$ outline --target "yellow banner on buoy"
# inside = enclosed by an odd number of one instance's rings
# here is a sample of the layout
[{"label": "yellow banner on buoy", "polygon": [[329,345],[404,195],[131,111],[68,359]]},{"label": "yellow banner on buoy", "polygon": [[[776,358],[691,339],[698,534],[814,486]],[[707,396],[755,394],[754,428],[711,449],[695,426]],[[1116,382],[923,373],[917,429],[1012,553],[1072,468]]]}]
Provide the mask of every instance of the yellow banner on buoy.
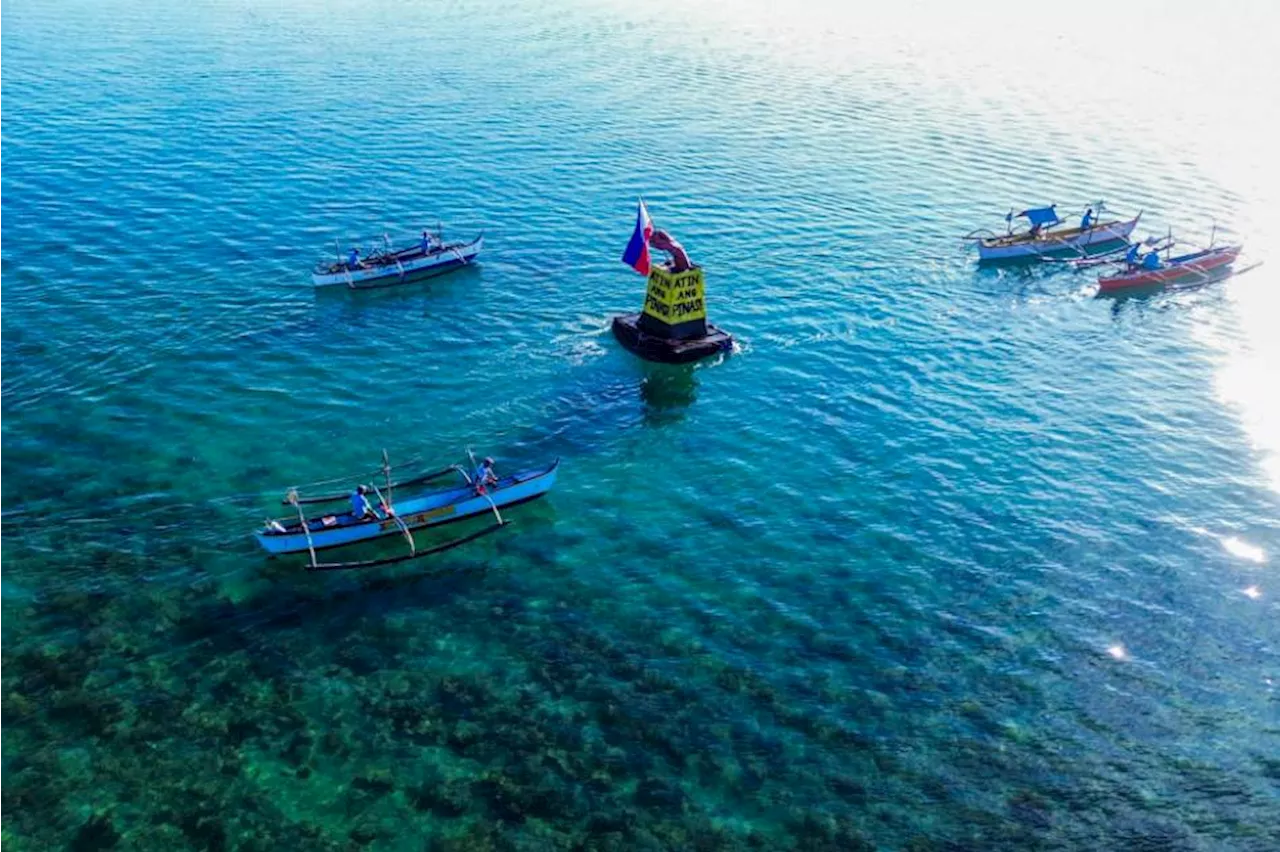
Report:
[{"label": "yellow banner on buoy", "polygon": [[[705,332],[706,309],[704,279],[702,269],[696,267],[676,274],[658,265],[653,265],[650,272],[643,312],[645,324],[662,336],[673,337],[702,336]],[[654,328],[655,321],[659,327]]]}]

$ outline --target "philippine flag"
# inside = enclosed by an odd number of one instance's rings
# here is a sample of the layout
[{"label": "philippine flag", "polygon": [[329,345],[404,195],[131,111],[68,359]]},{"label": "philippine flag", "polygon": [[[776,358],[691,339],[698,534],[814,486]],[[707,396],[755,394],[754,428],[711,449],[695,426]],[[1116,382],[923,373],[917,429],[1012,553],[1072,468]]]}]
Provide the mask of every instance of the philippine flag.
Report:
[{"label": "philippine flag", "polygon": [[644,203],[641,199],[638,204],[637,219],[635,229],[622,258],[623,262],[631,266],[642,275],[648,276],[650,272],[650,264],[649,241],[653,232],[653,226]]}]

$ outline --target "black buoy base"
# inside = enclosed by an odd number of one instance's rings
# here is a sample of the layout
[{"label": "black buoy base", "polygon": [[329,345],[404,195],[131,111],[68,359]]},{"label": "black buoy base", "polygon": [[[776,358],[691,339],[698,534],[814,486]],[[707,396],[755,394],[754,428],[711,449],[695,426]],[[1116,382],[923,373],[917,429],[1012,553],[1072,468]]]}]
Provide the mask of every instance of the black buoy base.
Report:
[{"label": "black buoy base", "polygon": [[664,363],[688,363],[721,352],[732,350],[733,340],[729,334],[708,323],[706,336],[680,340],[657,337],[646,333],[639,328],[640,313],[613,317],[612,326],[613,333],[625,348],[644,359]]}]

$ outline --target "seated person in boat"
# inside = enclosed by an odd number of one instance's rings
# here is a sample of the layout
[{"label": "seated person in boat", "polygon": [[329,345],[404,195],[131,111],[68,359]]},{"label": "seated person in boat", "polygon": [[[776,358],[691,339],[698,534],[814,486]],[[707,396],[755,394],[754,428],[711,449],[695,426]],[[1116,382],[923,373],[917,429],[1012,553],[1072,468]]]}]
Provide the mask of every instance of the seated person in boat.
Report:
[{"label": "seated person in boat", "polygon": [[354,270],[360,268],[361,264],[358,248],[352,247],[347,257],[346,262],[348,268]]},{"label": "seated person in boat", "polygon": [[1141,243],[1135,242],[1129,248],[1125,255],[1125,261],[1128,268],[1133,269],[1137,267],[1139,263],[1138,259]]},{"label": "seated person in boat", "polygon": [[429,232],[425,231],[422,232],[421,249],[424,254],[428,254],[431,252],[433,243]]},{"label": "seated person in boat", "polygon": [[361,484],[351,496],[351,514],[354,520],[359,521],[368,518],[380,518],[370,503],[368,497],[369,487]]},{"label": "seated person in boat", "polygon": [[1036,223],[1030,226],[1028,233],[1028,237],[1032,239],[1039,238],[1042,228],[1042,223]]},{"label": "seated person in boat", "polygon": [[1157,270],[1163,267],[1159,257],[1159,252],[1156,250],[1152,250],[1145,255],[1142,262],[1142,268],[1145,270]]},{"label": "seated person in boat", "polygon": [[473,477],[473,481],[478,493],[482,493],[486,487],[497,484],[498,479],[493,469],[494,461],[492,457],[485,457],[477,468]]},{"label": "seated person in boat", "polygon": [[1083,216],[1080,223],[1080,230],[1084,231],[1089,229],[1093,223],[1093,214],[1094,212],[1092,207],[1089,207]]}]

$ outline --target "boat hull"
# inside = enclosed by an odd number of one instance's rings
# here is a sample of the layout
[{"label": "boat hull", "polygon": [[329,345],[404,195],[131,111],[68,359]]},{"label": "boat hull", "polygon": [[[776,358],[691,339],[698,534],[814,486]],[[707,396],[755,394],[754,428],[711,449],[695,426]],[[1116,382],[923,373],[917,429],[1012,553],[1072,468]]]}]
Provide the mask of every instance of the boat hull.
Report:
[{"label": "boat hull", "polygon": [[[492,506],[486,496],[477,494],[471,485],[464,485],[395,502],[396,512],[401,522],[411,530],[437,526],[492,512]],[[388,536],[403,535],[402,528],[393,517],[354,522],[348,513],[342,512],[308,519],[311,545],[317,550],[348,545]],[[488,498],[500,508],[530,501],[546,494],[554,486],[559,464],[559,459],[544,469],[523,472],[504,478],[487,490]],[[264,550],[273,555],[308,552],[308,537],[295,520],[284,532],[259,531],[254,536]],[[326,518],[333,522],[325,526]]]},{"label": "boat hull", "polygon": [[315,270],[312,275],[313,284],[317,287],[346,287],[352,289],[369,289],[394,285],[441,274],[473,262],[483,247],[483,236],[469,243],[452,245],[424,254],[418,247],[397,251],[393,256],[397,262],[352,270],[344,268],[335,271],[330,267]]},{"label": "boat hull", "polygon": [[1114,292],[1119,290],[1160,286],[1190,278],[1198,278],[1211,271],[1227,266],[1236,260],[1241,250],[1240,245],[1202,251],[1182,258],[1173,258],[1166,267],[1154,270],[1140,269],[1116,275],[1099,278],[1100,292]]},{"label": "boat hull", "polygon": [[1049,231],[1037,238],[1029,238],[1025,235],[980,239],[977,243],[980,262],[1029,259],[1059,255],[1087,253],[1128,240],[1140,217],[1130,220],[1101,223],[1085,231],[1078,229],[1057,232]]}]

